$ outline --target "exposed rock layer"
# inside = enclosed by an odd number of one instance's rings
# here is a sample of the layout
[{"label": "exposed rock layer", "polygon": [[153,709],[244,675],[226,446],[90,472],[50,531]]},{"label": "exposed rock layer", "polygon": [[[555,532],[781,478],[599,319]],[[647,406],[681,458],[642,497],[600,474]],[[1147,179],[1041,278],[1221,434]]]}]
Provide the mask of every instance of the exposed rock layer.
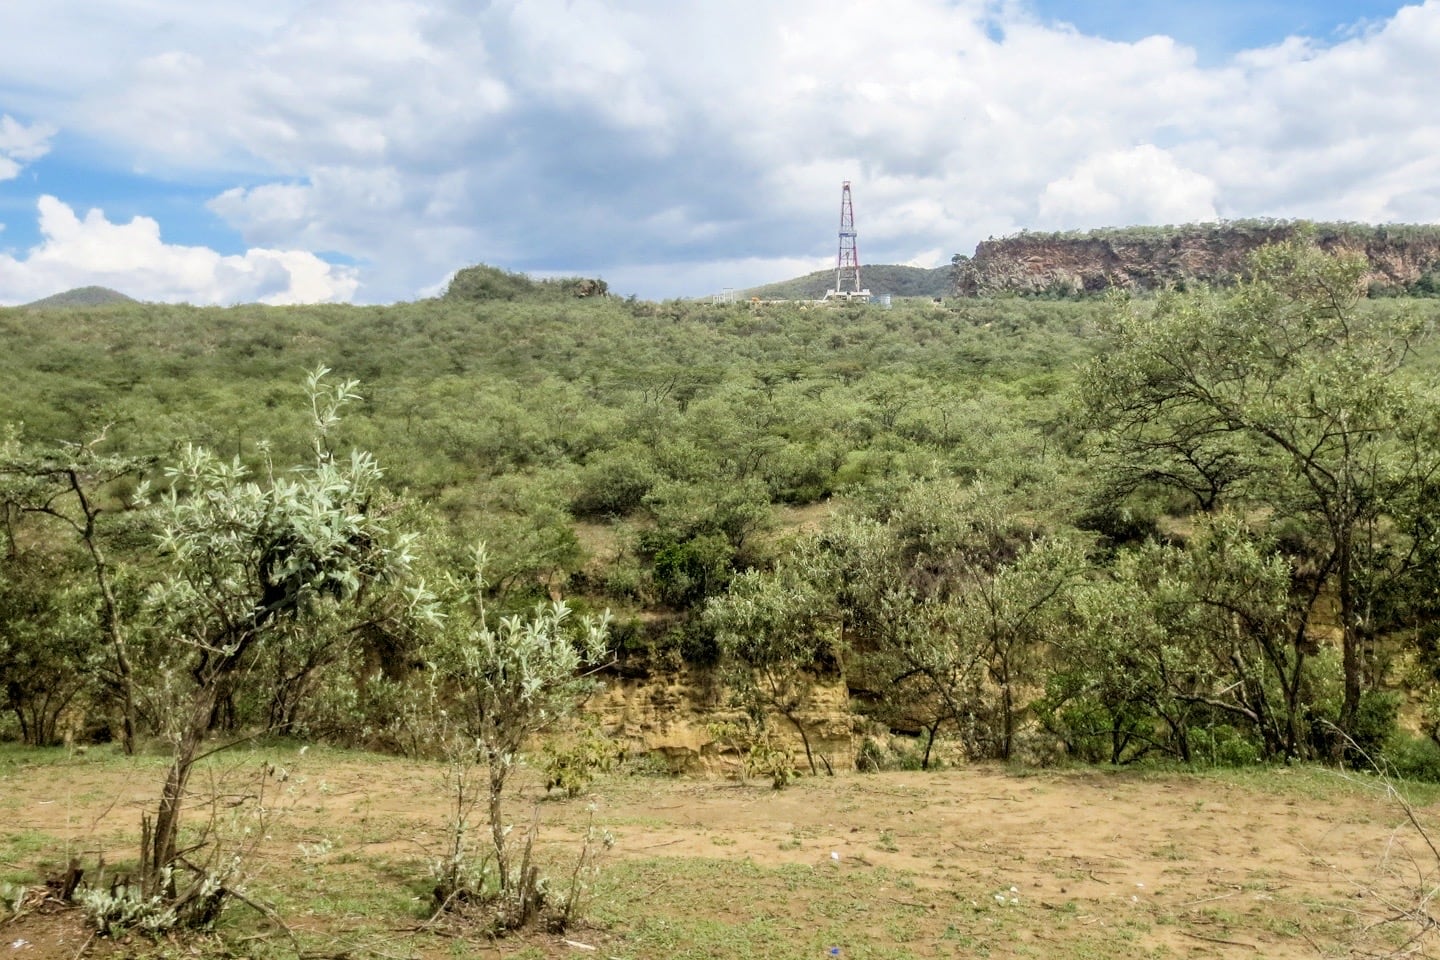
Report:
[{"label": "exposed rock layer", "polygon": [[1289,239],[1299,229],[1312,229],[1322,249],[1363,254],[1371,265],[1368,283],[1383,288],[1410,289],[1430,277],[1440,263],[1440,228],[1425,226],[1372,227],[1353,224],[1302,225],[1294,222],[1246,221],[1242,222],[1100,231],[1074,235],[1028,233],[979,243],[973,257],[956,256],[952,280],[954,295],[977,296],[1003,293],[1067,295],[1116,287],[1149,290],[1192,281],[1224,284],[1243,274],[1248,256],[1263,244]]},{"label": "exposed rock layer", "polygon": [[[644,678],[611,677],[586,706],[586,712],[596,718],[608,735],[629,745],[633,752],[662,756],[673,772],[711,774],[734,773],[742,762],[733,745],[719,740],[712,731],[713,724],[744,721],[744,712],[732,705],[730,693],[711,673],[687,668],[672,672],[659,672]],[[854,769],[856,742],[847,686],[841,679],[816,680],[798,713],[822,772],[827,762],[836,771]],[[805,765],[804,747],[794,726],[783,717],[771,716],[767,722],[790,742],[797,767]]]}]

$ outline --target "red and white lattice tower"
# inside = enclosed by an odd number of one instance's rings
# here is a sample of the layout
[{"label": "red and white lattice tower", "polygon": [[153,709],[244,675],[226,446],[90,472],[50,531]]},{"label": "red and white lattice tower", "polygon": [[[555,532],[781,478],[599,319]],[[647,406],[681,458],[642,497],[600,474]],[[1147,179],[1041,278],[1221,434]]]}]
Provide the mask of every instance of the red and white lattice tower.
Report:
[{"label": "red and white lattice tower", "polygon": [[827,298],[851,299],[856,298],[869,299],[869,292],[862,287],[850,182],[843,181],[842,189],[841,212],[835,288],[827,293]]}]

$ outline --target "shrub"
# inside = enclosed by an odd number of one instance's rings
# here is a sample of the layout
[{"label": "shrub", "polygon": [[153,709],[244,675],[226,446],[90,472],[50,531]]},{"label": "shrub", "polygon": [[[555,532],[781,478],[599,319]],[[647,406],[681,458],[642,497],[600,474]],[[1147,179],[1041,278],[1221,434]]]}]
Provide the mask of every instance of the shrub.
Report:
[{"label": "shrub", "polygon": [[762,730],[751,743],[745,757],[745,765],[748,775],[757,775],[770,778],[773,789],[781,790],[795,779],[796,774],[793,753],[769,728]]},{"label": "shrub", "polygon": [[1223,723],[1212,726],[1191,728],[1188,732],[1191,754],[1196,763],[1217,767],[1237,767],[1255,764],[1261,761],[1261,748],[1254,741],[1232,726]]},{"label": "shrub", "polygon": [[1384,751],[1381,767],[1383,771],[1401,779],[1440,783],[1440,747],[1430,738],[1396,732],[1391,738]]},{"label": "shrub", "polygon": [[616,742],[607,737],[594,724],[587,724],[565,739],[552,739],[542,748],[541,769],[545,777],[547,790],[560,789],[573,799],[586,791],[597,775],[609,774],[622,751]]}]

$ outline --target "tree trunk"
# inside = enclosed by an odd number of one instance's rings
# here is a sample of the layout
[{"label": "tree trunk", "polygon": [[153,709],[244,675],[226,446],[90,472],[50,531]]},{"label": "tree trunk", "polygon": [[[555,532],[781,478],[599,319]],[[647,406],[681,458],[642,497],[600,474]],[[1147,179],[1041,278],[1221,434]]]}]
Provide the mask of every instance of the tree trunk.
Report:
[{"label": "tree trunk", "polygon": [[796,728],[802,739],[802,743],[812,776],[818,776],[818,770],[806,730],[796,714],[786,711],[785,716]]},{"label": "tree trunk", "polygon": [[1340,729],[1349,737],[1354,737],[1362,690],[1362,663],[1359,632],[1355,620],[1355,601],[1352,580],[1352,568],[1351,545],[1347,536],[1341,536],[1337,545],[1338,561],[1337,566],[1339,609],[1342,632],[1343,698],[1339,721]]},{"label": "tree trunk", "polygon": [[178,830],[186,788],[213,709],[217,690],[213,682],[196,689],[193,697],[187,726],[174,753],[150,835],[147,849],[143,850],[142,872],[147,895],[163,894],[172,898],[175,894],[173,877],[169,879],[165,890],[159,889],[166,870],[174,865],[177,855]]},{"label": "tree trunk", "polygon": [[1000,746],[1000,759],[1008,761],[1011,757],[1013,747],[1014,725],[1014,709],[1013,698],[1007,670],[1001,683],[1002,689],[1002,738]]},{"label": "tree trunk", "polygon": [[507,845],[506,830],[503,817],[503,792],[508,770],[506,758],[493,754],[488,757],[489,777],[489,799],[488,806],[499,877],[500,890],[505,893],[511,887],[510,866]]},{"label": "tree trunk", "polygon": [[127,653],[123,626],[110,581],[107,558],[97,542],[95,534],[95,519],[98,514],[86,496],[77,474],[72,472],[70,476],[71,483],[86,519],[81,538],[91,556],[93,569],[102,600],[103,627],[115,657],[116,683],[119,689],[122,714],[122,748],[127,757],[135,754],[135,708],[132,669]]}]

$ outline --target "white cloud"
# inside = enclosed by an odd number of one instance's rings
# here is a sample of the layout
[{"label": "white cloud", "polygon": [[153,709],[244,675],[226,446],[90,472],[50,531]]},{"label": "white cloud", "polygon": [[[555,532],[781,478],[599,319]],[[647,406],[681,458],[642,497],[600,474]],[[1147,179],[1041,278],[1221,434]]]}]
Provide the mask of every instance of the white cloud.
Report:
[{"label": "white cloud", "polygon": [[241,255],[224,255],[205,247],[164,244],[157,221],[139,216],[124,224],[110,222],[101,210],[92,209],[81,219],[68,204],[48,195],[38,201],[41,242],[20,258],[0,253],[0,303],[22,303],[82,285],[108,286],[141,300],[221,304],[255,301],[272,304],[349,300],[358,286],[352,269],[331,265],[310,253],[296,250],[252,249]]},{"label": "white cloud", "polygon": [[1209,178],[1180,166],[1169,153],[1147,143],[1125,151],[1111,151],[1088,158],[1072,174],[1047,183],[1038,203],[1038,226],[1070,230],[1092,224],[1179,223],[1216,220],[1215,185]]},{"label": "white cloud", "polygon": [[26,126],[9,115],[0,115],[0,182],[18,177],[25,164],[44,156],[50,149],[50,140],[57,131],[47,124],[37,123]]}]

